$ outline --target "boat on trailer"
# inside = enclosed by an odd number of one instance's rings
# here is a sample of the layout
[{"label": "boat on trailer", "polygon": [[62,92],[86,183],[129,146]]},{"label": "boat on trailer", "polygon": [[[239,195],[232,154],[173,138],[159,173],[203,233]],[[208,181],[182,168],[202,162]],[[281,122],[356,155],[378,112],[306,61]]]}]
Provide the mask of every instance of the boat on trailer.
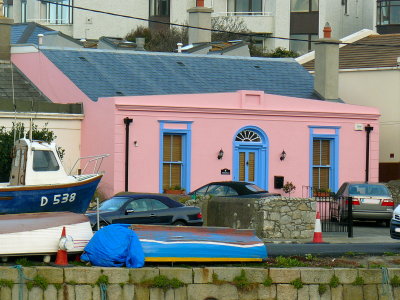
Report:
[{"label": "boat on trailer", "polygon": [[46,213],[12,214],[6,215],[0,215],[0,257],[5,258],[9,256],[32,255],[52,255],[58,252],[61,235],[65,226],[67,253],[81,253],[93,235],[89,220],[85,215],[68,212],[48,212]]},{"label": "boat on trailer", "polygon": [[150,225],[140,225],[139,224],[129,226],[137,235],[141,243],[144,253],[146,262],[258,262],[265,261],[267,257],[267,250],[265,244],[254,234],[254,230],[246,229],[237,229],[217,227],[172,226]]},{"label": "boat on trailer", "polygon": [[[98,185],[103,175],[95,173],[91,174],[68,175],[62,165],[56,147],[55,143],[49,143],[42,141],[32,141],[28,139],[20,139],[15,142],[12,154],[12,164],[10,176],[10,181],[6,183],[0,183],[0,214],[10,214],[44,212],[67,211],[78,213],[84,213],[87,209]],[[86,164],[94,162],[94,171],[98,170],[104,157],[109,155],[103,155],[87,157],[89,160]]]}]

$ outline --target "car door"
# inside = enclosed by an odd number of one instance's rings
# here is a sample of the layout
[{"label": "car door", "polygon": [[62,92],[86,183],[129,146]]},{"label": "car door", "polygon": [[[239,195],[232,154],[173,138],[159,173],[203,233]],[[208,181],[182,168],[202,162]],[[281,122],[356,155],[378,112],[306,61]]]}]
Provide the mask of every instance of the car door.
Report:
[{"label": "car door", "polygon": [[175,211],[167,206],[167,205],[156,199],[150,199],[150,201],[152,208],[152,212],[155,224],[166,225],[172,224],[173,218],[173,211]]},{"label": "car door", "polygon": [[127,203],[120,215],[114,218],[112,223],[135,224],[154,224],[156,220],[154,215],[152,211],[151,199],[142,198],[140,199],[135,199],[128,202]]}]

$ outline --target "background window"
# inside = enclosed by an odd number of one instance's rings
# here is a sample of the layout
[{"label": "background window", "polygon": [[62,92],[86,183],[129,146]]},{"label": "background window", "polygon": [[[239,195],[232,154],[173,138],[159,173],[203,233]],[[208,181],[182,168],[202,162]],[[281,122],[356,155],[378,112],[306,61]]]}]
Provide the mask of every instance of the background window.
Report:
[{"label": "background window", "polygon": [[319,6],[319,0],[291,0],[291,12],[302,12],[319,11],[318,4]]},{"label": "background window", "polygon": [[150,0],[150,16],[169,16],[170,14],[170,0]]},{"label": "background window", "polygon": [[314,41],[318,40],[318,35],[316,34],[294,34],[290,35],[290,39],[297,39],[302,41],[293,40],[290,40],[289,44],[290,50],[294,51],[301,55],[309,52],[314,50],[315,49],[315,45]]},{"label": "background window", "polygon": [[397,1],[392,1],[388,0],[390,1],[377,1],[377,21],[378,25],[400,24],[400,1],[396,0]]},{"label": "background window", "polygon": [[[74,0],[59,0],[58,3],[47,3],[47,18],[49,23],[52,24],[72,24],[72,14],[73,16],[72,9],[73,1]],[[65,6],[64,6],[60,4],[69,5],[71,6]]]}]

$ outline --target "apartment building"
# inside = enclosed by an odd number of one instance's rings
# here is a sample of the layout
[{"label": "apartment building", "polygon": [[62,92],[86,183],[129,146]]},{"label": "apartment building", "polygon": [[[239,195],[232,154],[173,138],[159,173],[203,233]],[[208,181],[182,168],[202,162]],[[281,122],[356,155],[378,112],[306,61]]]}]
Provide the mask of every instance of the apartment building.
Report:
[{"label": "apartment building", "polygon": [[[327,22],[335,29],[332,37],[338,39],[365,28],[375,30],[377,15],[377,8],[380,8],[380,26],[387,22],[395,22],[396,17],[384,17],[393,7],[392,16],[395,6],[387,5],[390,1],[394,5],[395,1],[365,0],[136,0],[132,1],[120,0],[107,1],[101,0],[4,0],[4,15],[14,19],[14,23],[27,22],[36,22],[62,32],[77,39],[97,39],[101,36],[123,37],[139,25],[157,28],[161,24],[146,21],[148,20],[160,22],[184,24],[188,23],[188,9],[202,5],[213,10],[212,18],[225,17],[242,20],[250,31],[259,34],[260,43],[267,49],[274,49],[278,47],[294,50],[300,53],[305,53],[313,49],[313,41],[322,35],[322,29]],[[106,14],[98,12],[99,11],[126,16],[124,17]],[[288,41],[289,38],[298,39],[302,41]]]}]

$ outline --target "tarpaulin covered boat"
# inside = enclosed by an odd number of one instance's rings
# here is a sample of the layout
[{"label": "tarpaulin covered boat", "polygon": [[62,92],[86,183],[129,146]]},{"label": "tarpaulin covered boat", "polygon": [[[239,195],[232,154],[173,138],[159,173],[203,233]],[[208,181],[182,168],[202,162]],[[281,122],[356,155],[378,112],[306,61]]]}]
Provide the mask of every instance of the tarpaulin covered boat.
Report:
[{"label": "tarpaulin covered boat", "polygon": [[[59,211],[68,211],[78,213],[84,213],[87,209],[99,182],[103,176],[99,174],[67,175],[62,165],[54,143],[50,144],[42,141],[33,141],[26,139],[21,139],[15,142],[13,153],[13,157],[9,183],[0,183],[0,214],[6,214]],[[91,157],[92,160],[100,160],[109,155],[102,155],[95,157]]]},{"label": "tarpaulin covered boat", "polygon": [[267,257],[267,249],[263,242],[255,235],[253,230],[215,227],[170,226],[150,225],[131,225],[130,228],[135,231],[142,245],[146,262],[251,262],[264,261]]}]

